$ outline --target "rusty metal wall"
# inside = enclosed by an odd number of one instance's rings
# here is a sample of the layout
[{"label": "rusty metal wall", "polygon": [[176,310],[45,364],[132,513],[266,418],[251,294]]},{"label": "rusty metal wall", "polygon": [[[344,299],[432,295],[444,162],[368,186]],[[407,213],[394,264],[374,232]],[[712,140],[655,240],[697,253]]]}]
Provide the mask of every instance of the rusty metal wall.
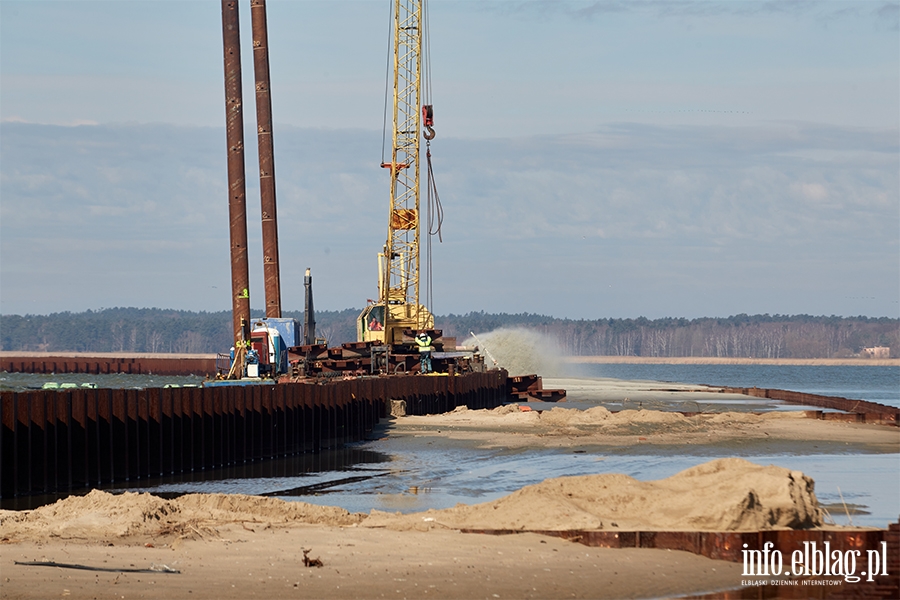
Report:
[{"label": "rusty metal wall", "polygon": [[41,390],[29,392],[3,392],[0,396],[0,498],[75,491],[118,482],[204,470],[316,451],[363,439],[383,415],[391,399],[405,400],[409,414],[425,414],[447,411],[461,405],[476,408],[496,407],[506,399],[505,370],[456,376],[414,376],[370,377],[314,383],[193,388]]},{"label": "rusty metal wall", "polygon": [[[736,393],[755,397],[773,399],[793,404],[819,407],[843,411],[851,415],[856,422],[877,422],[895,425],[900,424],[900,408],[867,401],[784,390],[759,388],[739,388],[725,387],[720,389],[724,393]],[[832,413],[819,413],[818,418],[829,419],[840,418],[840,415]]]},{"label": "rusty metal wall", "polygon": [[10,356],[0,357],[0,371],[26,373],[60,374],[73,373],[100,374],[118,373],[133,374],[178,375],[216,375],[216,358],[177,358],[155,357],[118,358],[83,356],[56,356],[48,355],[39,357],[29,356]]}]

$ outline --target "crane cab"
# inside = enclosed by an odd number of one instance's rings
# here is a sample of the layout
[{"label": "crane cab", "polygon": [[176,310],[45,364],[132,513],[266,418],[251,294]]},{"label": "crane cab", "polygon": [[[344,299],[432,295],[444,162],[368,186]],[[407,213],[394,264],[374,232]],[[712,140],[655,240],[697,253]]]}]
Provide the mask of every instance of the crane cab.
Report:
[{"label": "crane cab", "polygon": [[384,324],[385,326],[385,308],[384,304],[369,304],[362,312],[357,320],[357,337],[358,341],[369,341],[383,343],[385,339]]},{"label": "crane cab", "polygon": [[413,330],[430,329],[434,328],[434,319],[428,309],[421,305],[400,303],[394,304],[385,304],[380,302],[368,305],[361,313],[357,320],[357,339],[361,342],[373,342],[386,345],[394,345],[403,343],[403,331],[409,329]]}]

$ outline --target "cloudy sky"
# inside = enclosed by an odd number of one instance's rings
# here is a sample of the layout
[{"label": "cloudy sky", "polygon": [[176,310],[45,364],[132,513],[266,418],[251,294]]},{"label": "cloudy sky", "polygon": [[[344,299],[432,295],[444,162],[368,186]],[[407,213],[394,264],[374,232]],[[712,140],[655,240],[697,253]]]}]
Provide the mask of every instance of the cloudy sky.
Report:
[{"label": "cloudy sky", "polygon": [[[431,153],[444,212],[443,243],[434,242],[434,313],[532,312],[572,318],[725,316],[740,313],[900,316],[900,2],[724,1],[436,2],[429,3],[433,99],[437,134]],[[222,310],[231,308],[220,2],[0,2],[0,7],[0,314],[40,314],[121,306]],[[376,254],[385,242],[389,178],[380,167],[390,1],[330,2],[270,0],[268,8],[283,306],[302,309],[302,272],[313,269],[317,308],[360,307],[376,293]],[[264,306],[248,2],[241,1],[252,306]]]}]

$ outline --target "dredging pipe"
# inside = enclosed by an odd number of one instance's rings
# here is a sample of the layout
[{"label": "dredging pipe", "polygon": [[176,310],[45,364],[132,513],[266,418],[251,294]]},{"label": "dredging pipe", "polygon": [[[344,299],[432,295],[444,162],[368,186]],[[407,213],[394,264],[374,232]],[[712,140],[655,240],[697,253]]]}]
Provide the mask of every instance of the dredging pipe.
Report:
[{"label": "dredging pipe", "polygon": [[242,89],[238,3],[234,0],[222,0],[222,11],[225,91],[225,106],[227,149],[227,165],[228,181],[232,287],[233,329],[235,340],[249,339],[250,307],[249,292],[249,270],[247,250],[246,192],[245,177],[242,103]]}]

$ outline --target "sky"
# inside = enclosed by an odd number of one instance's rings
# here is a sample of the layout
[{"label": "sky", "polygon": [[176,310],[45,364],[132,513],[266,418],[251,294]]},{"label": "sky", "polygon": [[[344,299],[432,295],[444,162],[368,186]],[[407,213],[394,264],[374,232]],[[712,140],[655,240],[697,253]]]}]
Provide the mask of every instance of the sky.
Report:
[{"label": "sky", "polygon": [[[578,319],[728,316],[749,313],[900,317],[900,1],[725,1],[490,2],[432,0],[427,7],[436,138],[432,143],[434,173],[444,212],[440,241],[432,239],[433,313],[526,312]],[[37,314],[130,306],[215,311],[231,309],[221,7],[214,1],[0,2],[0,314]],[[283,308],[302,310],[304,270],[312,268],[317,309],[361,307],[376,294],[376,255],[386,240],[390,180],[380,163],[391,1],[326,2],[269,0],[268,17]],[[241,15],[251,305],[264,307],[249,1],[241,1]]]}]

